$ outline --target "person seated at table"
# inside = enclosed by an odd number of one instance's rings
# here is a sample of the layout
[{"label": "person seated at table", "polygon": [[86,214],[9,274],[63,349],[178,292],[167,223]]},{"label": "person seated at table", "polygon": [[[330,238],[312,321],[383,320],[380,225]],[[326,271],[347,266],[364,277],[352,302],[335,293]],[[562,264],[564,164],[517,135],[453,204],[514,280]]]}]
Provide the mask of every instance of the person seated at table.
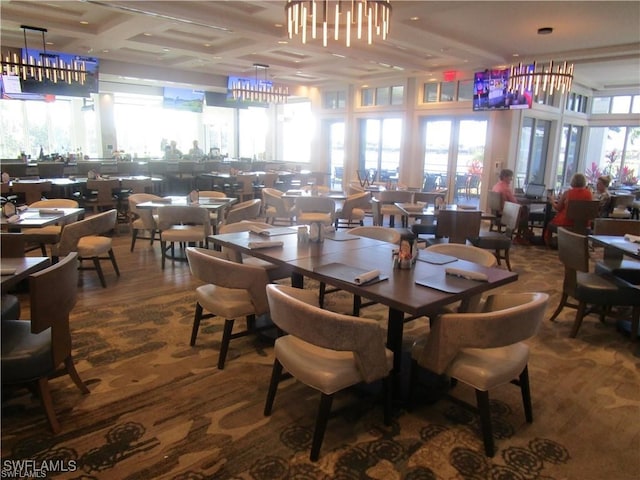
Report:
[{"label": "person seated at table", "polygon": [[596,192],[594,195],[594,199],[600,200],[600,204],[599,215],[601,217],[608,217],[611,210],[611,197],[609,193],[608,189],[611,179],[608,175],[604,175],[597,178],[596,188]]},{"label": "person seated at table", "polygon": [[182,152],[178,149],[177,148],[177,144],[175,140],[172,140],[170,144],[165,149],[165,160],[177,160],[181,158],[182,156]]},{"label": "person seated at table", "polygon": [[576,172],[573,176],[570,182],[571,188],[562,193],[557,200],[552,194],[550,200],[553,208],[556,212],[556,214],[545,231],[544,236],[545,244],[550,247],[551,243],[552,233],[560,226],[573,226],[573,221],[568,218],[566,214],[567,210],[568,202],[572,200],[593,200],[592,192],[587,188],[587,181],[585,175]]},{"label": "person seated at table", "polygon": [[499,175],[499,181],[493,186],[492,191],[495,192],[500,193],[501,197],[501,209],[504,205],[504,202],[509,201],[509,202],[518,203],[512,188],[511,184],[513,180],[514,172],[509,169],[502,169]]},{"label": "person seated at table", "polygon": [[[514,172],[510,169],[502,169],[499,175],[499,181],[493,186],[492,191],[501,194],[501,211],[505,202],[519,203],[519,202],[512,189],[511,184],[513,180]],[[522,205],[520,211],[519,227],[515,241],[518,243],[528,243],[532,233],[528,227],[529,211],[528,205]]]},{"label": "person seated at table", "polygon": [[204,157],[204,153],[202,149],[200,148],[198,144],[198,140],[193,140],[193,145],[188,154],[192,160],[199,160]]}]

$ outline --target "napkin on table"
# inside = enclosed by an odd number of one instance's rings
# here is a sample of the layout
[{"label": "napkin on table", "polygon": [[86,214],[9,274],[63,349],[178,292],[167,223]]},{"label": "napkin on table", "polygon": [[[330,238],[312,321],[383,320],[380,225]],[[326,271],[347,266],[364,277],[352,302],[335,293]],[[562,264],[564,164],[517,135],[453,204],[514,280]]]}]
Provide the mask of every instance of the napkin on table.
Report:
[{"label": "napkin on table", "polygon": [[635,243],[640,243],[640,236],[638,236],[630,234],[625,234],[624,237],[625,240]]},{"label": "napkin on table", "polygon": [[488,281],[488,278],[486,274],[480,272],[472,271],[451,267],[447,267],[445,270],[446,274],[455,276],[471,280],[482,281]]},{"label": "napkin on table", "polygon": [[362,284],[366,283],[379,277],[380,275],[380,271],[376,269],[366,272],[364,272],[360,274],[355,277],[354,282],[359,285]]}]

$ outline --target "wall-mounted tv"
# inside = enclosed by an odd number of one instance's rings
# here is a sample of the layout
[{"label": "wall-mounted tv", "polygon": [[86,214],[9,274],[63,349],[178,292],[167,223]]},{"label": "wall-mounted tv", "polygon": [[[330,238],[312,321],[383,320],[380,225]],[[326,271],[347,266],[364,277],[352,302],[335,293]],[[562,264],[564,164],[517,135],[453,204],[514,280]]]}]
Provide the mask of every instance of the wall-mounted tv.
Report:
[{"label": "wall-mounted tv", "polygon": [[201,113],[203,109],[204,98],[205,94],[204,92],[205,91],[171,87],[165,87],[163,95],[163,107],[165,108],[186,111]]},{"label": "wall-mounted tv", "polygon": [[523,93],[508,91],[509,75],[509,69],[488,69],[474,74],[473,105],[473,111],[500,110],[530,108],[532,100],[531,93],[526,91]]},{"label": "wall-mounted tv", "polygon": [[27,100],[51,102],[55,101],[55,95],[35,93],[27,93],[23,92],[19,76],[11,75],[2,75],[0,78],[0,98],[14,100]]},{"label": "wall-mounted tv", "polygon": [[28,93],[82,97],[90,97],[90,93],[99,93],[99,62],[97,58],[56,52],[47,51],[46,55],[41,51],[33,49],[21,49],[22,58],[27,59],[30,63],[43,64],[47,62],[66,66],[83,64],[86,71],[84,82],[72,75],[70,82],[61,80],[55,81],[51,79],[30,77],[21,80],[22,93]]}]

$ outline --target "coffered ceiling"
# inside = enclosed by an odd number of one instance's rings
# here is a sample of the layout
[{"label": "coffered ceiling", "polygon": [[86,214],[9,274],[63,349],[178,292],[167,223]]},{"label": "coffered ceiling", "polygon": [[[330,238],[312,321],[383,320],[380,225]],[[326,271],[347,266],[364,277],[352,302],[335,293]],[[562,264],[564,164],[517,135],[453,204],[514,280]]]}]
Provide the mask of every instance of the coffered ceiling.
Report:
[{"label": "coffered ceiling", "polygon": [[[101,78],[113,81],[145,82],[137,79],[155,79],[223,90],[227,75],[254,76],[253,63],[269,64],[268,76],[280,83],[304,86],[322,86],[346,84],[373,84],[397,77],[414,76],[425,79],[443,80],[446,72],[457,78],[470,78],[472,72],[522,61],[568,60],[575,64],[575,83],[595,90],[640,88],[640,1],[531,2],[523,1],[392,1],[391,27],[388,41],[375,40],[373,45],[353,45],[348,49],[342,42],[324,47],[287,38],[284,0],[250,1],[46,1],[1,0],[0,5],[2,46],[24,47],[23,24],[46,28],[47,50],[100,57]],[[41,48],[43,39],[33,32],[26,34],[30,48]],[[537,35],[539,27],[553,27],[552,35]]]}]

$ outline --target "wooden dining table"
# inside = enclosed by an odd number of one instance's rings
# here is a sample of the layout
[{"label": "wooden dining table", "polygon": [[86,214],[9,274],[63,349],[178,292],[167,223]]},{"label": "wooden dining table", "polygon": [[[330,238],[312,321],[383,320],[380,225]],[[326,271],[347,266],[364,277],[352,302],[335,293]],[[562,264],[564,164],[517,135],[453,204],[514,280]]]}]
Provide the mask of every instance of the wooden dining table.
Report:
[{"label": "wooden dining table", "polygon": [[[401,366],[403,328],[406,313],[412,318],[435,315],[442,307],[517,280],[517,273],[497,268],[489,268],[459,259],[449,265],[439,265],[418,261],[413,268],[404,270],[393,268],[393,252],[397,245],[373,239],[356,236],[341,232],[335,241],[328,237],[321,243],[299,243],[295,233],[268,237],[268,241],[282,241],[282,246],[267,248],[250,248],[250,242],[265,240],[262,236],[249,232],[210,235],[209,240],[215,244],[257,257],[288,269],[292,273],[292,286],[301,287],[305,277],[338,287],[353,294],[366,298],[388,307],[387,334],[387,346],[394,354],[394,371],[400,372]],[[440,282],[446,274],[445,269],[450,266],[486,275],[487,281],[470,281],[462,291],[452,293],[419,285],[415,281],[433,279]],[[324,267],[331,264],[339,264],[363,271],[377,270],[388,279],[371,284],[361,285],[330,275]]]},{"label": "wooden dining table", "polygon": [[1,225],[11,231],[18,231],[24,228],[40,228],[56,224],[84,214],[84,208],[29,208],[16,212],[19,218],[15,221],[10,221],[4,217],[0,220]]},{"label": "wooden dining table", "polygon": [[41,270],[51,265],[51,259],[48,257],[32,257],[18,257],[2,258],[0,264],[2,272],[0,278],[2,295],[13,287],[33,273]]},{"label": "wooden dining table", "polygon": [[622,236],[594,235],[589,235],[589,239],[596,244],[604,247],[604,258],[609,259],[620,259],[625,255],[640,260],[640,244],[627,240]]}]

